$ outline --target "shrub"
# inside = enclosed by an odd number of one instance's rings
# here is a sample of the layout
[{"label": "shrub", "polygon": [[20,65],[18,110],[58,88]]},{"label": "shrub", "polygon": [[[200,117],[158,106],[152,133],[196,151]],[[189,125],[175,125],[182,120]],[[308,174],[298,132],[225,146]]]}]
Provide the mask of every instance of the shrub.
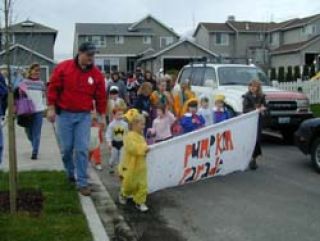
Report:
[{"label": "shrub", "polygon": [[286,81],[289,82],[293,81],[293,71],[292,66],[288,66],[286,76]]},{"label": "shrub", "polygon": [[273,80],[277,80],[276,69],[275,68],[271,68],[270,76],[270,80],[273,81]]},{"label": "shrub", "polygon": [[300,79],[301,79],[301,77],[300,66],[295,66],[294,69],[294,80],[298,81],[296,80]]},{"label": "shrub", "polygon": [[285,69],[282,65],[280,68],[279,66],[278,77],[278,81],[280,82],[284,82],[285,80]]},{"label": "shrub", "polygon": [[309,67],[310,66],[304,65],[303,69],[302,78],[304,80],[308,79],[310,74],[308,73],[310,73],[309,68]]}]

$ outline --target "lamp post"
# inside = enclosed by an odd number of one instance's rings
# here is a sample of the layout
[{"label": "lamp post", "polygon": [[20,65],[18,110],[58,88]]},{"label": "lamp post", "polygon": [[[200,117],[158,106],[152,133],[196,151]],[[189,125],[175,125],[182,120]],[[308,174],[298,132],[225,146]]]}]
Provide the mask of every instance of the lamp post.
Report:
[{"label": "lamp post", "polygon": [[11,77],[10,43],[9,20],[9,12],[11,0],[4,0],[5,25],[5,62],[6,62],[8,77],[7,75],[9,91],[8,96],[8,141],[9,151],[8,149],[9,157],[9,177],[10,199],[10,210],[11,214],[15,214],[17,210],[17,172],[16,149],[15,131],[14,118],[14,94],[13,85]]}]

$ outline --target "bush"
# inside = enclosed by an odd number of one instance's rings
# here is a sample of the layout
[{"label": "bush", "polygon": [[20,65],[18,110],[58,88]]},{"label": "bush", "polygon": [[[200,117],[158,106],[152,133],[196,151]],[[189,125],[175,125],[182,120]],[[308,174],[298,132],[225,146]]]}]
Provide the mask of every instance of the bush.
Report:
[{"label": "bush", "polygon": [[284,82],[285,80],[285,69],[282,65],[282,67],[279,67],[278,74],[278,81],[280,82]]},{"label": "bush", "polygon": [[298,81],[296,80],[300,79],[301,79],[301,77],[300,66],[295,66],[294,69],[294,80]]},{"label": "bush", "polygon": [[286,76],[286,81],[289,82],[293,81],[293,71],[292,66],[288,66]]},{"label": "bush", "polygon": [[310,68],[310,72],[309,77],[310,79],[316,75],[316,67],[313,63]]},{"label": "bush", "polygon": [[270,74],[270,79],[271,81],[276,80],[277,80],[276,69],[274,68],[272,68]]},{"label": "bush", "polygon": [[304,80],[308,79],[310,74],[309,67],[310,66],[304,65],[303,69],[302,78]]}]

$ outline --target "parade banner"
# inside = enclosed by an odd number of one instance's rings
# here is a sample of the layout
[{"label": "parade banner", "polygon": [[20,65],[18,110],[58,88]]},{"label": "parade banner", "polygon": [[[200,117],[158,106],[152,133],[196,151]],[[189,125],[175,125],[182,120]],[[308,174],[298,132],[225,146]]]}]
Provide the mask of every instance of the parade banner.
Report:
[{"label": "parade banner", "polygon": [[151,146],[147,158],[148,184],[149,193],[171,187],[183,185],[187,183],[194,182],[213,177],[226,175],[236,171],[244,171],[248,166],[256,143],[258,119],[258,112],[253,112],[248,114],[238,116],[227,121],[201,129],[197,131],[178,137],[168,141]]}]

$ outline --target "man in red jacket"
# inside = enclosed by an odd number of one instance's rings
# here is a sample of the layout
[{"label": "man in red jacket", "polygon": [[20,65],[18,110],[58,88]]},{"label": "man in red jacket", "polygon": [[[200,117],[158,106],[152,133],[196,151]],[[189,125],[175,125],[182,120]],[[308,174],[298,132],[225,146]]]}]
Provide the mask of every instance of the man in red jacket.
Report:
[{"label": "man in red jacket", "polygon": [[[97,111],[101,116],[101,121],[105,126],[106,98],[106,91],[104,78],[102,74],[94,64],[94,57],[96,50],[95,46],[90,43],[84,43],[79,46],[78,54],[75,59],[67,60],[57,65],[51,77],[48,92],[48,112],[47,116],[49,121],[53,123],[57,120],[57,133],[62,154],[63,161],[68,177],[71,182],[77,181],[77,185],[81,194],[86,196],[90,195],[90,191],[87,180],[88,154],[91,122],[91,111],[95,105]],[[75,180],[75,168],[77,172]]]}]

